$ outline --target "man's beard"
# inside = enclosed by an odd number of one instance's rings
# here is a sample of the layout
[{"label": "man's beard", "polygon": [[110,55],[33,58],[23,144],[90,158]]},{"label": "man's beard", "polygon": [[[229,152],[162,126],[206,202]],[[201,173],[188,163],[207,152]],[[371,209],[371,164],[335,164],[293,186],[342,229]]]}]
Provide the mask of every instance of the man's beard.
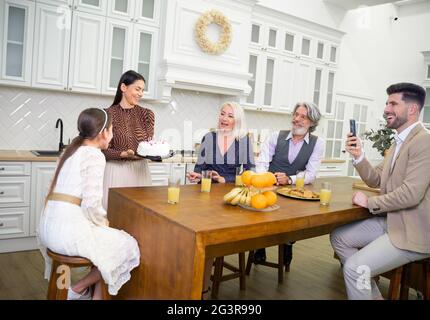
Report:
[{"label": "man's beard", "polygon": [[294,128],[293,126],[292,131],[293,135],[301,135],[299,136],[305,135],[308,131],[309,128],[304,127],[300,127]]},{"label": "man's beard", "polygon": [[[394,121],[390,122],[392,123],[390,124],[387,122],[386,127],[392,129],[397,129],[403,125],[408,121],[407,117],[397,116],[396,115]],[[384,118],[387,120],[387,116],[388,115],[384,114]],[[392,115],[394,114],[389,114]]]}]

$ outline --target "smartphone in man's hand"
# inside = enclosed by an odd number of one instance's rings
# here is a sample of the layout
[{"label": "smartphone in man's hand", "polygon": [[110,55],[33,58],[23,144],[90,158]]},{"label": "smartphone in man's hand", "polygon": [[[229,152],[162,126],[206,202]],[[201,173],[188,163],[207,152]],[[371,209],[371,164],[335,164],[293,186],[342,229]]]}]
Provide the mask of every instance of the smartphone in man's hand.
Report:
[{"label": "smartphone in man's hand", "polygon": [[[350,132],[352,136],[356,136],[356,121],[354,119],[350,119]],[[357,145],[355,144],[351,145],[355,147]]]}]

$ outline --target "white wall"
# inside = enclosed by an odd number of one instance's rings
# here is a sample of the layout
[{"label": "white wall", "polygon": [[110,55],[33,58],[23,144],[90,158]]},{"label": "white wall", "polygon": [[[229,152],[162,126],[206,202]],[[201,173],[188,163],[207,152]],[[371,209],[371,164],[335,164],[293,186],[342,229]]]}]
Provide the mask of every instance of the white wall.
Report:
[{"label": "white wall", "polygon": [[[76,123],[79,113],[86,108],[92,107],[107,108],[112,102],[112,97],[83,94],[77,94],[34,89],[0,86],[0,150],[10,149],[15,150],[52,149],[58,148],[59,136],[59,129],[54,128],[57,118],[62,118],[64,123],[64,142],[67,143],[69,138],[74,138],[77,134]],[[172,148],[177,149],[192,147],[194,142],[200,142],[200,136],[209,129],[216,126],[219,107],[224,101],[236,99],[227,96],[183,90],[173,90],[172,96],[175,108],[171,105],[150,103],[142,101],[141,105],[148,107],[156,113],[155,136],[158,140],[163,135],[169,135],[173,133],[175,138],[172,142]],[[275,114],[267,114],[259,112],[247,111],[246,116],[249,128],[257,130],[277,130],[287,127],[291,120],[290,116]],[[185,135],[192,136],[193,141],[189,142],[189,146],[184,146],[184,139]]]},{"label": "white wall", "polygon": [[[381,118],[387,97],[385,91],[389,85],[398,82],[413,82],[422,85],[424,78],[424,66],[421,51],[430,50],[430,2],[425,2],[398,8],[391,4],[376,6],[365,9],[349,10],[339,27],[346,32],[342,42],[339,69],[337,76],[337,90],[362,94],[374,98],[373,107],[370,111],[368,128],[378,128],[377,121]],[[392,20],[395,16],[399,17],[397,21]]]}]

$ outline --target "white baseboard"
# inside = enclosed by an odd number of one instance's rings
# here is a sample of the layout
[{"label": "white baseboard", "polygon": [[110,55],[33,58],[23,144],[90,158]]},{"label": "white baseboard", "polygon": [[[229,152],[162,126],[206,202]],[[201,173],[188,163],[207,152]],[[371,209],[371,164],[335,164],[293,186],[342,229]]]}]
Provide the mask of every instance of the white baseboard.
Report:
[{"label": "white baseboard", "polygon": [[37,237],[27,237],[25,238],[20,238],[6,239],[0,240],[0,253],[14,252],[21,251],[33,250],[38,249],[36,238]]}]

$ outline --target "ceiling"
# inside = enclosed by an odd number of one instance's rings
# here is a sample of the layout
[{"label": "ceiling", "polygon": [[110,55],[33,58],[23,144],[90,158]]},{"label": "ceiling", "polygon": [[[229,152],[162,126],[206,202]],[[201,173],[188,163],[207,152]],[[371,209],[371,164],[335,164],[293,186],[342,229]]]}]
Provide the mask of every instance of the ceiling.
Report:
[{"label": "ceiling", "polygon": [[372,6],[384,4],[389,3],[395,3],[399,5],[411,4],[414,3],[418,2],[422,2],[424,0],[401,0],[403,1],[395,0],[325,0],[323,1],[340,7],[346,10],[356,9],[360,6]]}]

